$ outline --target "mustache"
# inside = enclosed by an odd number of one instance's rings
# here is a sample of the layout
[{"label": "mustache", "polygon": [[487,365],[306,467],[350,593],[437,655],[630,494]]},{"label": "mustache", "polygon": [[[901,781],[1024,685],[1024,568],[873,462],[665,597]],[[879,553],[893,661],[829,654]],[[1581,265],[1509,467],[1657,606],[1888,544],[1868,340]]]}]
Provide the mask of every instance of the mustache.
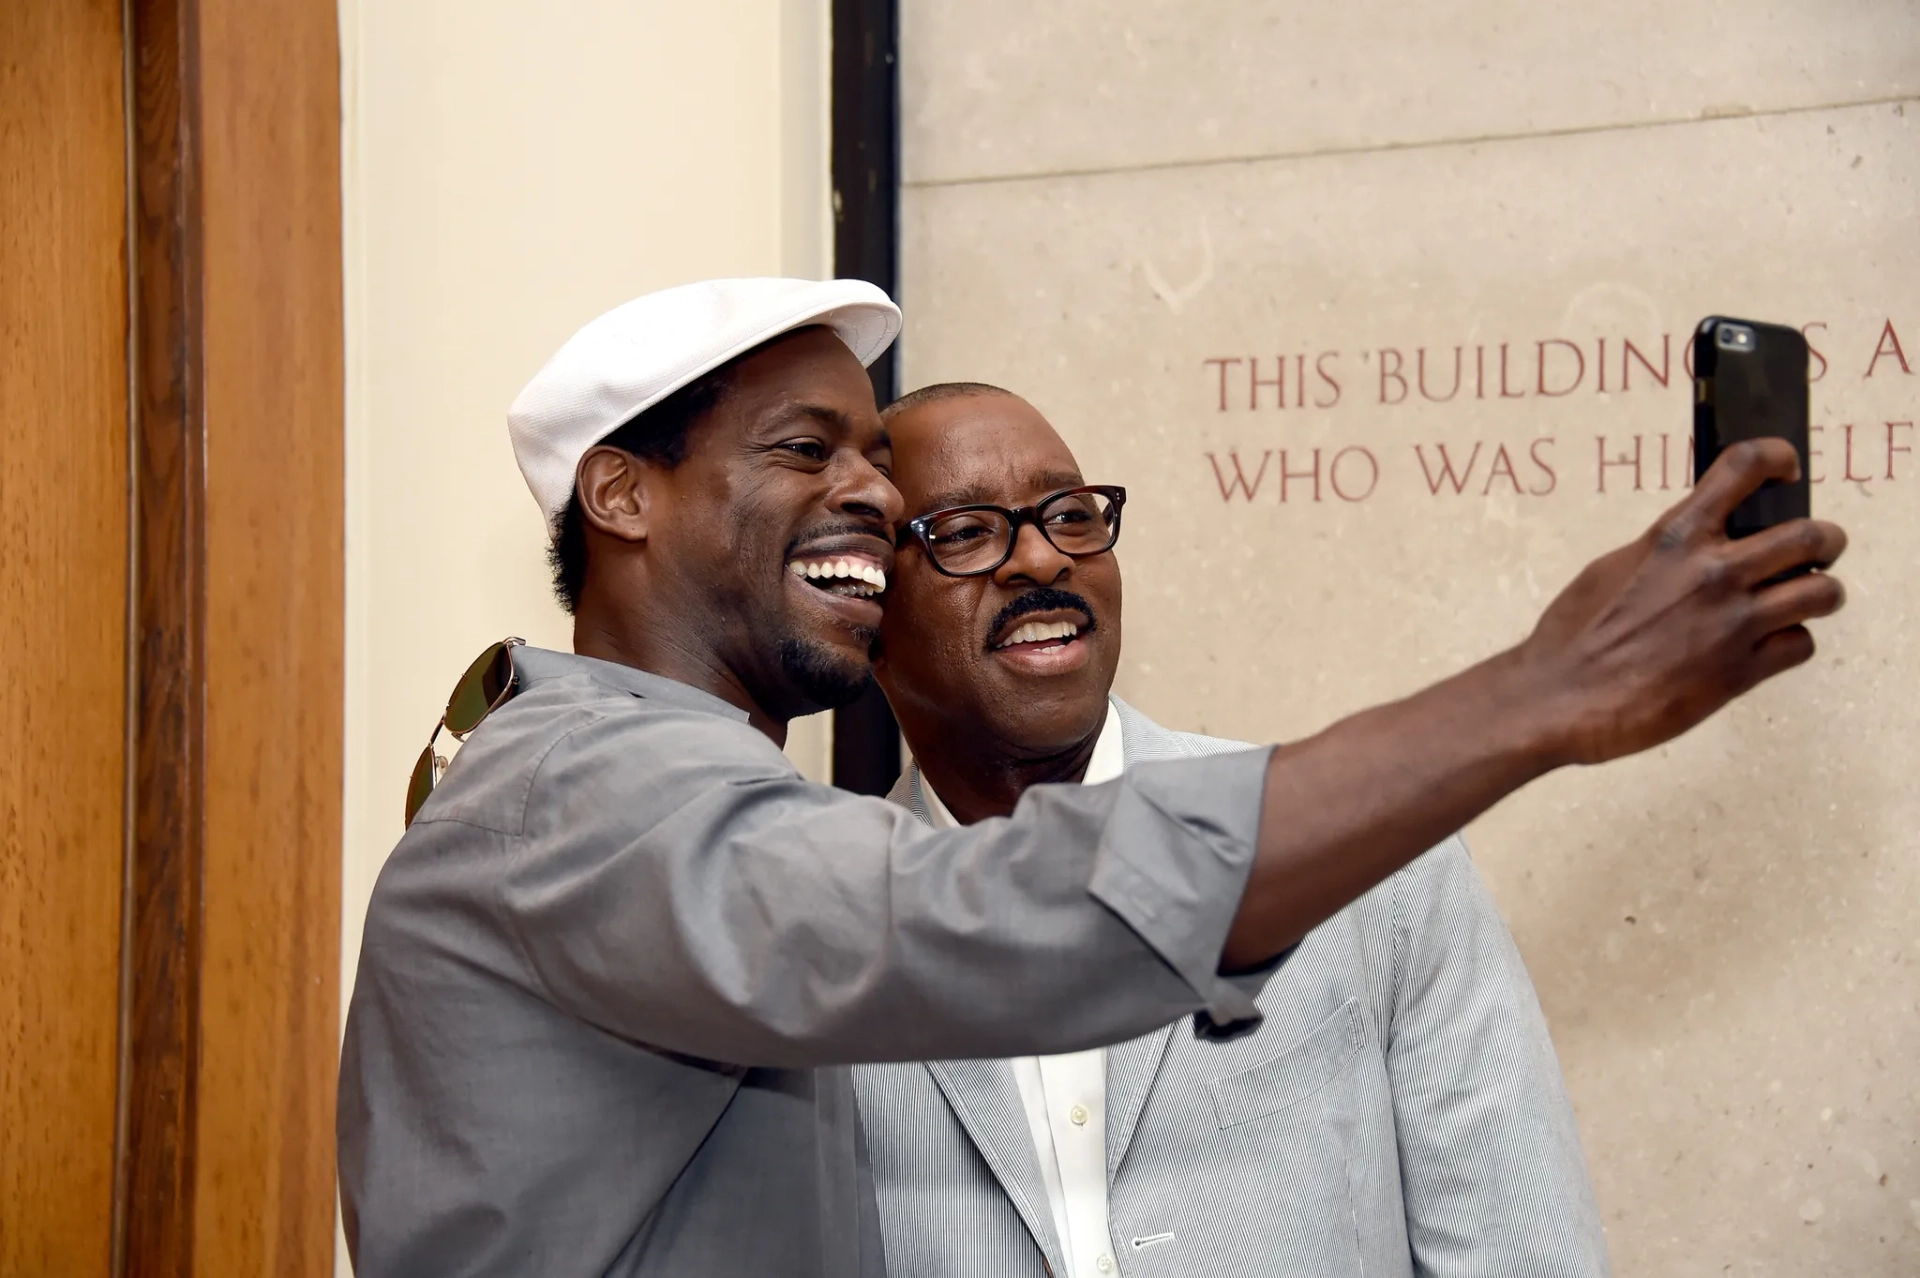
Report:
[{"label": "mustache", "polygon": [[1090,604],[1085,598],[1075,592],[1049,587],[1041,587],[1029,591],[1011,600],[996,616],[986,632],[987,642],[991,643],[992,637],[1004,633],[1006,627],[1021,617],[1035,613],[1072,609],[1080,611],[1088,620],[1081,633],[1090,633],[1098,628],[1098,620]]}]

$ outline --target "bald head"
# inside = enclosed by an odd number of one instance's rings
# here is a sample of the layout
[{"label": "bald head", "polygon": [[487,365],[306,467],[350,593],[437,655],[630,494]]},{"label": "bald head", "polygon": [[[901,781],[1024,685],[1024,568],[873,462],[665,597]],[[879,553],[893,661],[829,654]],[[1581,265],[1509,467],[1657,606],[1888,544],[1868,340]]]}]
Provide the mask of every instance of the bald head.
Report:
[{"label": "bald head", "polygon": [[1075,456],[1048,421],[1027,401],[1008,390],[982,383],[958,382],[932,385],[895,400],[882,414],[895,446],[895,482],[905,498],[905,516],[909,519],[941,507],[983,503],[1010,505],[1008,495],[1024,481],[1040,483],[1050,491],[1083,483]]},{"label": "bald head", "polygon": [[919,407],[953,399],[986,396],[1000,396],[1015,398],[1011,392],[990,384],[975,382],[951,382],[932,384],[899,397],[882,411],[882,417],[889,422],[897,416]]}]

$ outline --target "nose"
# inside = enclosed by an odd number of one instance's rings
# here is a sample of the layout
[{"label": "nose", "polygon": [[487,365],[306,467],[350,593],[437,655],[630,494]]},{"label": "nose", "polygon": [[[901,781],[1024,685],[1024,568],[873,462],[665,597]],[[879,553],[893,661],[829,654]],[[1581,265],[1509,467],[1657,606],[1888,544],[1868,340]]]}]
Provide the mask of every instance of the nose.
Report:
[{"label": "nose", "polygon": [[1053,586],[1072,574],[1073,560],[1055,547],[1043,534],[1037,525],[1030,522],[1022,525],[1016,535],[1011,556],[992,574],[996,584],[1004,586],[1026,585]]},{"label": "nose", "polygon": [[885,535],[891,540],[904,509],[904,499],[889,479],[864,456],[853,453],[836,488],[833,501],[839,509],[859,519],[884,526]]}]

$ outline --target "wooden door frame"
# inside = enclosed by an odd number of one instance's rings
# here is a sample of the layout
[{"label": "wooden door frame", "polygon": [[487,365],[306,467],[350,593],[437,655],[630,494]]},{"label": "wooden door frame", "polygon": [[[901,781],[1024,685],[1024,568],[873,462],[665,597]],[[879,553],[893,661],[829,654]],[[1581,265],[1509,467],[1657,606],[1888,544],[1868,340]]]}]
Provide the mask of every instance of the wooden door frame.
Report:
[{"label": "wooden door frame", "polygon": [[126,919],[123,925],[121,1082],[114,1223],[114,1273],[190,1274],[200,941],[201,866],[204,853],[205,531],[205,437],[201,301],[197,65],[194,0],[131,0],[125,12],[129,143],[129,217],[132,601],[129,640],[131,674]]},{"label": "wooden door frame", "polygon": [[[124,0],[128,111],[131,536],[128,807],[113,1262],[115,1276],[256,1273],[331,1274],[333,1233],[332,1122],[338,1018],[344,611],[343,464],[277,474],[262,492],[260,459],[276,449],[275,432],[294,432],[301,459],[343,457],[338,24],[331,0]],[[303,369],[297,404],[272,405],[259,364],[263,350]],[[243,756],[283,721],[304,735],[270,766]],[[294,587],[256,599],[260,563],[284,562]],[[299,349],[272,351],[271,341],[294,331]]]}]

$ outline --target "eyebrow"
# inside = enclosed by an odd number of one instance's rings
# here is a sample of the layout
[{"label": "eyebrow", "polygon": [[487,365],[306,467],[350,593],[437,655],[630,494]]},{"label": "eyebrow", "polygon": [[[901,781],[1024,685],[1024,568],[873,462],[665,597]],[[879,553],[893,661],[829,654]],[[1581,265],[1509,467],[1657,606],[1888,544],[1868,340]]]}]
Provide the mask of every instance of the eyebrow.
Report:
[{"label": "eyebrow", "polygon": [[[823,405],[800,403],[786,406],[764,421],[761,428],[765,430],[779,430],[802,421],[815,421],[844,435],[853,434],[854,421],[841,411]],[[883,427],[868,447],[867,451],[892,450],[891,433]]]},{"label": "eyebrow", "polygon": [[837,410],[822,405],[799,403],[785,406],[764,420],[763,427],[770,429],[779,428],[804,420],[813,420],[845,432],[851,424],[846,416]]},{"label": "eyebrow", "polygon": [[[1001,504],[994,499],[998,495],[984,486],[975,484],[947,490],[934,496],[927,501],[923,513],[929,513],[955,506]],[[1036,477],[1038,487],[1049,493],[1083,486],[1085,481],[1076,473],[1058,470],[1045,472]]]}]

